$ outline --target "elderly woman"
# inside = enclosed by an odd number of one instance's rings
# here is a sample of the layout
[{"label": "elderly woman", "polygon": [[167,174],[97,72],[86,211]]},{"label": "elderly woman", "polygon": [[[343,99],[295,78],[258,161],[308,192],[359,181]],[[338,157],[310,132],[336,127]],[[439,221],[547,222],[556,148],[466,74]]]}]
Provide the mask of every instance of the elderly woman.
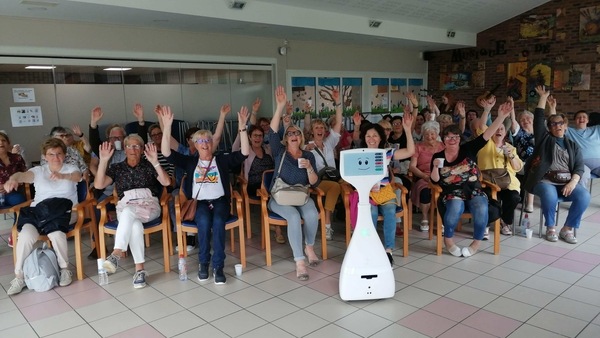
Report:
[{"label": "elderly woman", "polygon": [[[524,187],[528,191],[532,192],[540,198],[542,211],[547,229],[546,234],[546,239],[551,242],[556,242],[559,237],[566,242],[572,244],[578,243],[573,230],[579,228],[582,216],[590,201],[590,194],[584,186],[578,183],[584,172],[584,163],[580,148],[576,143],[564,136],[568,125],[568,119],[562,114],[550,115],[546,121],[544,114],[547,101],[550,92],[542,86],[537,86],[536,91],[540,97],[534,116],[534,124],[535,146],[531,160],[527,162],[526,168],[527,176]],[[572,202],[569,208],[568,216],[558,236],[555,229],[556,225],[555,212],[559,198]]]},{"label": "elderly woman", "polygon": [[[512,123],[510,131],[513,138],[513,144],[516,148],[518,155],[522,161],[526,162],[533,153],[535,142],[533,131],[533,121],[534,117],[532,113],[526,110],[523,111],[516,117],[513,109],[511,116]],[[533,212],[534,194],[527,192],[525,193],[526,199],[522,202],[526,203],[525,212],[529,213]],[[524,183],[524,171],[522,170],[517,176],[522,183]]]},{"label": "elderly woman", "polygon": [[[384,247],[391,265],[394,263],[392,253],[395,246],[396,216],[396,207],[399,202],[397,195],[385,201],[377,203],[373,198],[389,188],[390,180],[388,169],[389,165],[392,160],[400,160],[408,158],[414,153],[414,143],[412,137],[408,137],[406,147],[398,149],[389,148],[385,148],[386,140],[383,128],[377,124],[373,124],[366,128],[361,134],[361,140],[364,147],[373,149],[386,149],[386,163],[384,177],[381,181],[375,184],[371,191],[371,215],[375,226],[380,212],[383,216],[383,223]],[[413,114],[406,114],[402,120],[402,126],[404,130],[404,134],[410,134],[413,121]]]},{"label": "elderly woman", "polygon": [[[326,137],[327,127],[325,122],[319,119],[312,121],[311,128],[313,139],[305,148],[313,153],[316,163],[316,171],[321,175],[326,168],[336,168],[335,153],[335,148],[340,140],[342,123],[342,106],[339,102],[339,91],[333,89],[332,96],[336,110],[335,121],[328,135]],[[333,231],[331,227],[331,216],[341,192],[340,182],[330,179],[324,173],[318,186],[325,194],[325,203],[324,207],[325,211],[326,239],[332,241]]]},{"label": "elderly woman", "polygon": [[[460,142],[462,133],[458,125],[452,125],[443,130],[442,137],[445,146],[444,150],[433,155],[433,159],[430,166],[431,174],[431,181],[440,185],[443,190],[439,200],[445,207],[445,211],[441,210],[444,227],[444,240],[446,248],[452,255],[458,257],[462,256],[467,257],[472,256],[478,249],[488,223],[488,199],[480,184],[480,172],[476,162],[476,155],[479,150],[484,147],[510,112],[512,106],[508,103],[504,103],[499,109],[498,116],[486,131],[476,138],[461,145]],[[465,209],[466,205],[473,216],[474,239],[470,246],[461,249],[453,243],[454,230],[458,224],[461,216]]]},{"label": "elderly woman", "polygon": [[[510,120],[506,119],[504,124],[500,125],[497,130],[483,148],[477,153],[477,165],[482,172],[491,169],[506,169],[510,178],[510,184],[498,192],[498,198],[501,202],[501,233],[504,235],[513,235],[511,230],[513,222],[515,210],[520,198],[520,183],[515,174],[522,169],[523,163],[517,154],[517,149],[506,141],[508,124],[510,124]],[[488,229],[487,227],[484,237],[488,235]]]},{"label": "elderly woman", "polygon": [[436,119],[440,126],[440,130],[444,130],[449,126],[453,124],[453,121],[451,116],[447,114],[440,114]]},{"label": "elderly woman", "polygon": [[[60,139],[64,142],[67,147],[67,150],[65,159],[65,163],[73,165],[79,168],[80,172],[86,174],[88,167],[82,156],[77,149],[73,146],[74,144],[73,132],[61,126],[57,126],[51,129],[50,136],[54,138]],[[42,156],[41,161],[42,165],[46,163],[44,156]]]},{"label": "elderly woman", "polygon": [[[124,144],[126,159],[122,162],[108,165],[115,151],[114,146],[109,142],[104,142],[100,147],[100,157],[98,169],[94,184],[95,189],[103,189],[113,183],[117,190],[119,201],[116,205],[118,224],[112,253],[105,259],[104,266],[108,273],[114,273],[117,269],[119,260],[129,247],[133,257],[136,271],[133,278],[133,288],[142,288],[146,286],[146,272],[144,268],[145,259],[144,230],[143,223],[150,221],[160,216],[161,209],[159,201],[162,191],[162,186],[170,185],[170,178],[159,163],[155,144],[147,144],[144,152],[144,143],[142,138],[135,133],[124,138]],[[146,158],[141,157],[143,152]]]},{"label": "elderly woman", "polygon": [[0,131],[0,194],[4,194],[4,199],[3,203],[0,207],[16,205],[25,201],[25,197],[22,193],[15,191],[8,194],[4,186],[4,185],[12,175],[18,172],[25,172],[27,169],[26,164],[21,155],[12,153],[11,150],[12,148],[9,136],[4,131]]},{"label": "elderly woman", "polygon": [[422,127],[423,141],[415,144],[415,152],[411,158],[410,166],[409,168],[415,178],[415,182],[412,188],[412,192],[411,197],[414,205],[420,208],[423,216],[420,226],[420,231],[429,231],[429,212],[431,201],[431,191],[429,185],[431,170],[430,166],[432,160],[433,154],[437,153],[444,149],[444,144],[439,139],[439,124],[434,121],[429,121],[424,123]]},{"label": "elderly woman", "polygon": [[209,279],[209,268],[211,261],[211,238],[212,240],[212,261],[214,284],[221,285],[226,283],[226,277],[223,270],[225,259],[225,225],[230,215],[231,199],[231,188],[229,176],[230,170],[235,167],[240,166],[249,154],[249,143],[246,126],[249,114],[245,106],[237,113],[238,119],[241,147],[241,151],[235,151],[228,154],[221,153],[214,155],[214,145],[211,132],[207,130],[199,130],[192,137],[199,156],[189,156],[171,151],[167,141],[170,134],[174,118],[171,110],[167,106],[159,115],[163,125],[163,133],[162,152],[170,163],[185,169],[186,177],[181,187],[188,199],[197,199],[198,203],[194,220],[198,230],[199,254],[198,252],[199,266],[198,278],[201,283]]},{"label": "elderly woman", "polygon": [[[276,107],[267,136],[274,157],[275,171],[284,182],[291,185],[297,184],[317,186],[319,180],[316,170],[316,159],[312,152],[302,149],[304,142],[304,136],[301,129],[294,125],[287,126],[282,140],[278,133],[281,117],[287,98],[284,87],[280,86],[275,90]],[[318,211],[313,200],[309,198],[305,204],[299,206],[281,205],[271,197],[268,205],[269,209],[286,219],[288,227],[288,241],[292,249],[294,260],[296,264],[296,275],[299,280],[306,281],[309,277],[304,254],[308,257],[309,265],[314,266],[320,262],[314,250],[314,246],[318,223]],[[271,190],[277,175],[276,173],[268,189]],[[305,247],[303,252],[303,231]],[[304,225],[300,224],[304,219]]]},{"label": "elderly woman", "polygon": [[[66,234],[69,224],[75,223],[77,216],[76,212],[69,215],[73,205],[78,203],[76,186],[83,176],[78,168],[64,162],[67,150],[66,145],[60,139],[52,138],[44,142],[42,146],[42,153],[47,162],[43,165],[34,167],[25,172],[14,173],[4,184],[4,189],[8,192],[15,190],[20,183],[34,183],[36,191],[35,197],[26,213],[26,209],[22,209],[17,226],[19,233],[16,250],[15,271],[15,278],[11,282],[7,294],[12,295],[20,293],[25,286],[23,265],[26,258],[33,250],[34,245],[38,240],[40,234],[47,235],[56,253],[60,274],[59,286],[68,286],[72,280],[72,274],[68,267],[68,248]],[[35,216],[47,218],[50,216],[37,213],[49,209],[53,210],[53,221],[43,224],[34,221]],[[48,203],[45,208],[37,210],[35,206]],[[25,213],[33,217],[24,217]],[[50,228],[49,223],[54,223]]]}]

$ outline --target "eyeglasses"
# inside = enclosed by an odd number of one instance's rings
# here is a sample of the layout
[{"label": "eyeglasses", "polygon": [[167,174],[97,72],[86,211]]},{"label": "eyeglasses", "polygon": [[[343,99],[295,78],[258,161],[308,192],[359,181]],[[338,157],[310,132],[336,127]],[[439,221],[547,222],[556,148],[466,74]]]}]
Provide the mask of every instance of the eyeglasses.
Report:
[{"label": "eyeglasses", "polygon": [[110,142],[111,141],[122,140],[124,139],[124,136],[113,136],[109,137]]},{"label": "eyeglasses", "polygon": [[197,144],[212,143],[212,139],[208,138],[209,139],[200,139],[202,138],[198,139],[194,142]]},{"label": "eyeglasses", "polygon": [[252,134],[251,137],[262,137],[260,138],[264,137],[263,134]]},{"label": "eyeglasses", "polygon": [[564,125],[564,121],[559,121],[555,122],[551,122],[549,123],[550,127],[564,126],[562,125]]},{"label": "eyeglasses", "polygon": [[392,128],[386,128],[383,130],[388,131],[392,131]]},{"label": "eyeglasses", "polygon": [[158,133],[149,135],[153,138],[158,137],[162,137],[163,135],[163,133],[161,132]]},{"label": "eyeglasses", "polygon": [[133,145],[126,145],[127,150],[128,149],[131,149],[138,150],[142,148],[142,146],[140,145],[135,144]]},{"label": "eyeglasses", "polygon": [[444,139],[447,140],[454,140],[456,141],[461,139],[461,136],[459,135],[455,135],[453,136],[445,136]]},{"label": "eyeglasses", "polygon": [[285,134],[289,137],[292,136],[299,136],[301,135],[301,131],[297,130],[293,131],[289,131]]},{"label": "eyeglasses", "polygon": [[64,138],[71,137],[74,135],[70,134],[56,134],[53,136],[60,138]]},{"label": "eyeglasses", "polygon": [[397,126],[403,125],[402,124],[402,122],[395,122],[393,123],[392,124],[392,125]]}]

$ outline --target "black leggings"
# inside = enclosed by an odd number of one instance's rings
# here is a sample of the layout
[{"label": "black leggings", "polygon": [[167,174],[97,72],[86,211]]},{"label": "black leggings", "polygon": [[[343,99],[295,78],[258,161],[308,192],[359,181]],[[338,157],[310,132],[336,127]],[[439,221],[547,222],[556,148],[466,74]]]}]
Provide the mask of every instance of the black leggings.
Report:
[{"label": "black leggings", "polygon": [[431,203],[431,189],[427,188],[424,188],[420,193],[420,203],[422,204],[426,204]]},{"label": "black leggings", "polygon": [[519,192],[513,190],[503,189],[496,194],[498,194],[498,198],[502,205],[501,218],[504,223],[508,225],[512,225],[514,218],[515,210],[520,200],[520,196]]}]

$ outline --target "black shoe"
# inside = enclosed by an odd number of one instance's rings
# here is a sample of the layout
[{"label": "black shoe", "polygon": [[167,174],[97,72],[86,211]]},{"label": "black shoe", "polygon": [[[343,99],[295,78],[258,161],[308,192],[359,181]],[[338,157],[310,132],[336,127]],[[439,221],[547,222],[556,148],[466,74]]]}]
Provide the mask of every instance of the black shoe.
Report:
[{"label": "black shoe", "polygon": [[222,266],[221,268],[213,269],[214,283],[218,285],[227,283],[226,282],[226,278],[223,271],[223,270]]},{"label": "black shoe", "polygon": [[98,258],[97,250],[94,248],[88,256],[87,258],[91,260],[97,260]]},{"label": "black shoe", "polygon": [[198,280],[201,282],[208,280],[209,276],[209,264],[200,264],[200,269],[198,275]]},{"label": "black shoe", "polygon": [[386,252],[387,256],[392,267],[393,267],[394,263],[394,260],[392,254],[390,252]]},{"label": "black shoe", "polygon": [[186,241],[188,246],[196,247],[196,236],[194,235],[190,235],[192,236],[186,236]]}]

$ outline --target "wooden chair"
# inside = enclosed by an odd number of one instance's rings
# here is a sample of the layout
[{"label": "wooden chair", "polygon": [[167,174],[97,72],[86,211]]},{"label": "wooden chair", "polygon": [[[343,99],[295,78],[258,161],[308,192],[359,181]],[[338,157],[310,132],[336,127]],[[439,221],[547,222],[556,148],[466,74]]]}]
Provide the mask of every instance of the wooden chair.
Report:
[{"label": "wooden chair", "polygon": [[[436,254],[441,256],[443,245],[443,233],[442,229],[443,225],[442,216],[439,212],[437,206],[438,199],[441,195],[443,189],[437,184],[430,182],[432,197],[430,212],[430,239],[431,237],[431,228],[433,228],[433,220],[436,220],[437,237],[436,241]],[[501,229],[500,218],[494,222],[494,254],[498,255],[500,251],[500,227]],[[487,181],[481,180],[482,188],[487,188],[491,190],[490,194],[492,199],[497,199],[497,192],[501,191],[498,186]],[[459,223],[456,230],[460,231],[461,225],[463,219],[472,219],[472,214],[467,211],[465,206],[465,211],[461,216]]]},{"label": "wooden chair", "polygon": [[[225,225],[225,230],[230,230],[231,251],[235,253],[235,229],[237,228],[239,236],[240,248],[240,260],[243,267],[246,267],[246,255],[244,229],[244,221],[242,205],[242,198],[238,191],[231,189],[231,193],[232,199],[230,216]],[[177,240],[179,248],[185,248],[187,244],[186,238],[188,233],[196,233],[198,232],[196,224],[194,221],[186,221],[182,220],[181,208],[183,204],[187,199],[182,189],[180,189],[179,193],[175,198],[175,208],[177,236]],[[187,257],[187,250],[182,250],[184,257]]]},{"label": "wooden chair", "polygon": [[[164,260],[164,272],[170,272],[170,262],[169,258],[173,253],[168,206],[168,203],[171,195],[168,193],[166,187],[163,187],[160,202],[162,210],[161,215],[155,219],[143,224],[144,228],[145,242],[146,247],[150,247],[150,241],[149,234],[162,231],[163,252]],[[118,197],[116,187],[113,191],[113,195],[98,203],[97,207],[101,212],[99,221],[100,255],[105,260],[107,256],[106,250],[105,235],[116,235],[118,224],[118,220],[109,220],[107,206],[110,203],[117,205]]]},{"label": "wooden chair", "polygon": [[[268,190],[268,186],[272,180],[274,172],[274,170],[268,170],[263,173],[263,178],[261,188],[257,193],[261,198],[261,215],[262,221],[261,240],[262,248],[266,249],[266,265],[270,267],[272,263],[271,250],[271,246],[270,225],[279,226],[287,226],[287,222],[284,218],[268,209],[268,202],[270,197],[270,193]],[[322,200],[324,195],[325,195],[323,191],[317,188],[310,188],[311,194],[316,195],[317,206],[321,228],[322,257],[323,261],[327,259],[327,246],[325,222],[325,211]]]},{"label": "wooden chair", "polygon": [[[76,267],[77,279],[81,281],[84,277],[83,272],[83,259],[81,241],[81,236],[82,230],[88,230],[90,234],[90,240],[93,247],[98,248],[99,244],[98,228],[95,215],[93,208],[95,201],[88,182],[84,180],[78,183],[77,188],[79,203],[71,211],[77,213],[77,221],[69,226],[69,230],[66,234],[67,239],[73,237],[75,245]],[[12,231],[12,235],[14,240],[13,251],[13,256],[16,261],[17,232],[16,219]],[[33,200],[29,199],[27,201],[17,206],[13,207],[18,216],[19,211],[21,207],[30,205]],[[39,239],[50,243],[48,237],[44,235],[40,235]]]},{"label": "wooden chair", "polygon": [[[408,236],[409,232],[412,227],[412,223],[410,219],[408,207],[405,196],[408,194],[408,190],[402,185],[392,182],[392,188],[401,190],[401,205],[396,207],[396,217],[402,219],[403,229],[404,234],[403,237],[403,256],[408,258],[408,246],[409,248]],[[346,246],[348,246],[350,242],[352,229],[351,230],[350,213],[350,205],[349,196],[355,190],[349,183],[343,182],[342,184],[342,194],[344,205],[346,212]],[[379,221],[383,221],[383,217],[380,213],[377,220]]]},{"label": "wooden chair", "polygon": [[251,222],[250,205],[261,205],[261,200],[260,196],[248,194],[247,188],[248,184],[247,179],[243,175],[243,168],[241,173],[238,177],[238,181],[241,187],[241,193],[243,201],[244,207],[244,213],[246,229],[246,234],[248,239],[252,238],[251,226]]}]

